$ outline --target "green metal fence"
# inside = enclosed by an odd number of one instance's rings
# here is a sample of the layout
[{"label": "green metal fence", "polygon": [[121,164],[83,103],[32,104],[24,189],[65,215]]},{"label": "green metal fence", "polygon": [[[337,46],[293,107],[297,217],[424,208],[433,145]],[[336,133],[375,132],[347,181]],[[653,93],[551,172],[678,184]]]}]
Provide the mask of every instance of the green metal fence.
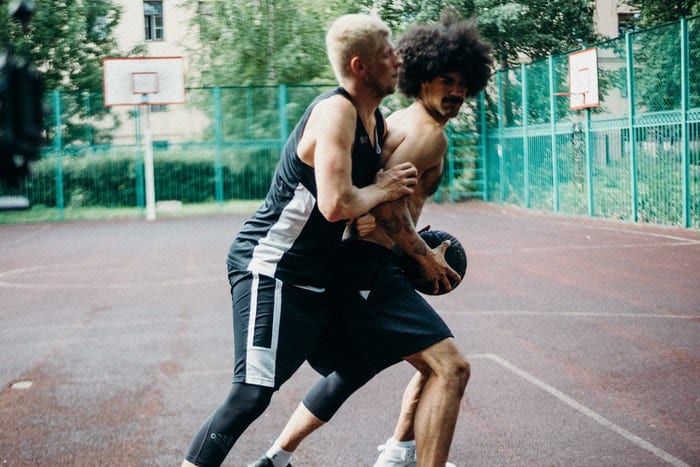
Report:
[{"label": "green metal fence", "polygon": [[152,134],[156,199],[160,208],[169,211],[196,206],[207,212],[247,206],[264,198],[286,137],[312,99],[333,85],[321,85],[224,87],[187,89],[187,104],[178,106],[152,106],[148,113],[140,106],[112,108],[110,112],[103,110],[101,93],[54,92],[49,96],[52,112],[49,128],[49,143],[39,161],[33,165],[30,178],[20,187],[0,186],[0,196],[27,197],[32,207],[29,211],[0,212],[0,222],[12,222],[143,215],[146,203],[144,189],[144,138],[146,118]]},{"label": "green metal fence", "polygon": [[[0,210],[0,223],[145,215],[146,199],[144,174],[145,128],[150,130],[153,143],[155,194],[158,212],[225,212],[251,206],[265,196],[284,142],[312,99],[334,84],[313,85],[242,86],[187,89],[187,104],[175,106],[151,106],[147,111],[143,106],[114,107],[108,112],[103,106],[101,92],[54,92],[48,97],[53,112],[48,122],[49,143],[40,160],[33,165],[30,178],[20,187],[0,186],[0,198],[7,195],[27,197],[32,209],[9,212]],[[472,130],[475,112],[466,112],[464,117],[450,127],[450,150],[444,186],[435,198],[453,200],[467,196],[484,196],[483,184],[473,180],[480,172],[478,135]]]},{"label": "green metal fence", "polygon": [[595,45],[598,58],[601,106],[594,109],[570,110],[568,98],[568,54],[553,56],[546,60],[498,72],[491,83],[485,158],[487,169],[487,199],[537,209],[572,215],[587,215],[630,221],[700,228],[700,16],[629,34],[624,37]]},{"label": "green metal fence", "polygon": [[[485,93],[466,105],[464,114],[448,126],[449,146],[443,187],[434,196],[438,201],[477,198],[570,215],[595,216],[621,220],[700,228],[700,17],[694,17],[597,44],[601,106],[592,110],[570,110],[567,96],[568,53],[496,73]],[[310,101],[333,84],[246,86],[187,89],[187,104],[167,107],[153,106],[147,114],[153,140],[156,199],[163,211],[195,209],[220,212],[257,202],[264,197],[284,141]],[[146,112],[140,107],[103,108],[101,93],[55,92],[48,97],[53,112],[47,122],[49,144],[25,184],[19,187],[0,186],[0,197],[18,195],[29,199],[32,209],[15,212],[0,211],[0,222],[145,215],[143,132]]]}]

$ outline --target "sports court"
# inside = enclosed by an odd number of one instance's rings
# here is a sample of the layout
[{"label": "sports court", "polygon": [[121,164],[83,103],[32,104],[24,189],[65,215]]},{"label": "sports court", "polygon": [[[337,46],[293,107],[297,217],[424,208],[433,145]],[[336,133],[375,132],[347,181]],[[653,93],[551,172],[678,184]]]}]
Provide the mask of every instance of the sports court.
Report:
[{"label": "sports court", "polygon": [[[429,299],[451,325],[459,346],[470,358],[472,372],[450,457],[459,466],[603,465],[700,466],[700,231],[542,214],[494,204],[468,203],[427,205],[422,221],[459,237],[469,254],[466,280],[453,293]],[[78,465],[178,465],[198,426],[228,391],[231,371],[231,322],[224,256],[245,215],[77,223],[0,225],[0,464],[9,466]],[[398,412],[401,393],[413,371],[402,363],[381,374],[350,399],[328,426],[313,435],[291,459],[294,466],[371,466],[378,446],[390,435]],[[277,394],[268,410],[237,443],[225,465],[242,466],[263,454],[316,376],[306,365]]]}]

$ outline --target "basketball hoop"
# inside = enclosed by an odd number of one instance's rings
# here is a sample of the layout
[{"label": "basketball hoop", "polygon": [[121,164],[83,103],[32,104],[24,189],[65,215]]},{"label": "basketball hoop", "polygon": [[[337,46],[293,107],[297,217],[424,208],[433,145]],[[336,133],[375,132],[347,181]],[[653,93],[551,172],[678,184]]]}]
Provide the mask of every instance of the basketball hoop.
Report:
[{"label": "basketball hoop", "polygon": [[183,61],[182,57],[128,57],[126,58],[107,58],[103,60],[104,106],[137,105],[145,105],[146,113],[143,137],[144,157],[144,166],[146,201],[146,220],[155,220],[156,214],[153,151],[152,137],[150,123],[150,105],[161,105],[180,104],[185,103]]},{"label": "basketball hoop", "polygon": [[139,105],[144,104],[144,96],[147,96],[147,102],[151,105],[162,105],[181,104],[185,103],[184,64],[182,57],[126,57],[122,58],[103,58],[104,106]]},{"label": "basketball hoop", "polygon": [[571,110],[585,109],[599,106],[598,81],[597,48],[590,48],[573,53],[569,55],[569,93],[560,93],[568,95],[570,99],[569,106]]}]

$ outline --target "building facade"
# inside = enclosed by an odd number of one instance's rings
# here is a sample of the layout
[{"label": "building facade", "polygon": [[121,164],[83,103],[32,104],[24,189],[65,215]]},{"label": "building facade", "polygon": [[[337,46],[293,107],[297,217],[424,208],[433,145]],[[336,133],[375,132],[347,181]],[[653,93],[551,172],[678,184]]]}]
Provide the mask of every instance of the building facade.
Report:
[{"label": "building facade", "polygon": [[[195,59],[200,48],[199,37],[192,20],[196,15],[206,11],[206,0],[114,0],[121,9],[121,21],[114,31],[121,56],[181,56],[184,60],[185,82],[187,86],[196,86],[198,81]],[[208,119],[192,106],[187,104],[182,105],[152,106],[150,126],[153,132],[153,138],[163,144],[170,142],[201,140],[201,135],[208,127]],[[596,31],[606,38],[614,38],[624,33],[626,29],[632,27],[636,18],[635,11],[619,0],[595,0],[594,22]],[[128,109],[114,108],[121,115],[122,127],[115,137],[115,143],[129,143],[133,141],[135,132],[133,127],[141,124]]]}]

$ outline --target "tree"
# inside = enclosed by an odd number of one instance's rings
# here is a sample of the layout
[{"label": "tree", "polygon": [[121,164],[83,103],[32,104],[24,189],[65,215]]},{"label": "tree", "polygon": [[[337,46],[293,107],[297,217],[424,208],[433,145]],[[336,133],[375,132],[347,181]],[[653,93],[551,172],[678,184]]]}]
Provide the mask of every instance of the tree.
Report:
[{"label": "tree", "polygon": [[[224,136],[234,139],[255,137],[270,138],[279,134],[273,130],[279,122],[277,89],[260,87],[261,85],[331,83],[336,82],[325,51],[325,32],[332,19],[342,14],[359,10],[363,6],[349,0],[212,0],[207,2],[193,19],[192,25],[199,33],[201,49],[193,52],[200,75],[196,80],[201,86],[222,86],[221,100]],[[296,89],[287,108],[289,124],[293,125],[305,106],[317,93],[317,88]],[[206,98],[199,105],[206,107],[210,105],[211,98]],[[244,90],[233,86],[247,86]]]},{"label": "tree", "polygon": [[683,17],[687,17],[700,14],[700,1],[696,0],[627,0],[626,3],[631,7],[639,10],[640,14],[640,26],[644,27],[648,27],[663,23],[674,21]]},{"label": "tree", "polygon": [[391,0],[376,1],[379,14],[390,23],[395,30],[402,30],[415,21],[432,21],[437,20],[442,9],[449,5],[454,7],[466,18],[472,18],[476,23],[483,38],[493,46],[495,59],[501,68],[512,66],[524,60],[534,60],[579,47],[581,43],[590,43],[597,40],[593,27],[593,2],[588,0],[444,0],[426,3],[420,0],[407,0],[401,3]]},{"label": "tree", "polygon": [[[36,3],[36,11],[26,27],[10,17],[6,8],[0,8],[0,40],[16,53],[26,54],[42,73],[46,90],[75,91],[75,97],[68,93],[64,102],[64,114],[78,117],[66,121],[63,137],[66,142],[83,138],[87,131],[84,119],[87,109],[84,96],[76,92],[100,90],[102,81],[101,59],[111,53],[117,47],[111,32],[119,20],[119,9],[109,0],[43,0]],[[96,105],[94,115],[107,112],[100,105]],[[92,131],[91,135],[99,137],[97,131]]]},{"label": "tree", "polygon": [[232,85],[285,83],[290,84],[307,82],[321,75],[326,68],[323,28],[318,26],[322,22],[317,12],[307,7],[306,3],[296,0],[260,0],[256,1],[242,0],[213,0],[206,5],[206,11],[194,17],[194,25],[199,31],[202,48],[199,54],[198,66],[202,71],[201,84],[209,86],[216,85]]}]

